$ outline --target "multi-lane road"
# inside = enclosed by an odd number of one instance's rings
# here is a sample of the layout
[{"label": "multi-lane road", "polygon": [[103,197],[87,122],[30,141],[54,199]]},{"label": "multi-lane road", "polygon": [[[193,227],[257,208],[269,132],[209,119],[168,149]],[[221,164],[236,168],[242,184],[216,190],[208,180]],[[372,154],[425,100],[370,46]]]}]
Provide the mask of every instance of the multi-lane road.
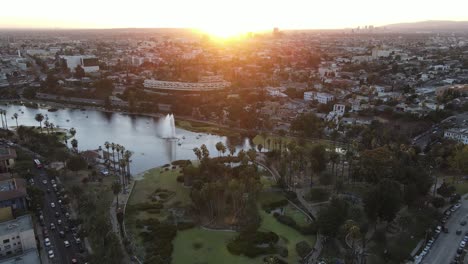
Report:
[{"label": "multi-lane road", "polygon": [[[452,263],[456,255],[459,248],[460,243],[463,239],[467,231],[468,233],[468,224],[463,227],[460,223],[464,221],[468,221],[468,202],[462,199],[460,208],[456,211],[452,213],[445,225],[448,229],[448,233],[441,232],[439,236],[435,241],[432,247],[421,263],[428,264],[447,264]],[[461,234],[457,235],[456,232],[458,230],[462,230]]]},{"label": "multi-lane road", "polygon": [[[70,214],[69,208],[65,206],[62,208],[56,193],[53,187],[51,180],[44,169],[38,169],[34,171],[34,185],[41,189],[44,193],[44,200],[41,210],[42,212],[37,214],[42,216],[43,220],[41,226],[42,234],[39,235],[41,247],[45,249],[45,253],[48,255],[47,251],[52,250],[54,254],[54,258],[49,258],[49,263],[65,264],[72,263],[83,263],[80,258],[80,252],[83,252],[81,240],[79,244],[75,241],[75,236],[70,228],[72,227],[70,222],[65,215],[66,213]],[[44,230],[47,230],[51,245],[46,247],[44,240]],[[69,241],[70,247],[65,246],[65,241]],[[51,230],[51,226],[52,222],[55,226],[55,230]],[[64,235],[60,236],[60,231],[64,231]],[[51,207],[51,203],[54,203],[55,207]],[[58,223],[60,219],[61,224]],[[68,233],[66,230],[68,226]]]}]

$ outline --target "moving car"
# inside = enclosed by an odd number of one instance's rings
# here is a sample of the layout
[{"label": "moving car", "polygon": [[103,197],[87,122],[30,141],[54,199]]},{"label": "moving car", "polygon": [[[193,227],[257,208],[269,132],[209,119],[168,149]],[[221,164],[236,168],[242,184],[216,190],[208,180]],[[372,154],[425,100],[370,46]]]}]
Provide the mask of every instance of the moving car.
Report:
[{"label": "moving car", "polygon": [[53,203],[50,204],[52,208],[55,208],[56,204],[55,206],[55,203],[51,202]]},{"label": "moving car", "polygon": [[68,240],[65,240],[64,243],[65,247],[68,247],[66,248],[70,247],[70,244]]},{"label": "moving car", "polygon": [[49,238],[45,238],[44,241],[45,246],[47,247],[51,246],[51,243]]},{"label": "moving car", "polygon": [[51,259],[55,257],[53,250],[49,250],[48,253],[49,258]]},{"label": "moving car", "polygon": [[50,229],[53,230],[55,230],[55,224],[53,223],[50,224]]}]

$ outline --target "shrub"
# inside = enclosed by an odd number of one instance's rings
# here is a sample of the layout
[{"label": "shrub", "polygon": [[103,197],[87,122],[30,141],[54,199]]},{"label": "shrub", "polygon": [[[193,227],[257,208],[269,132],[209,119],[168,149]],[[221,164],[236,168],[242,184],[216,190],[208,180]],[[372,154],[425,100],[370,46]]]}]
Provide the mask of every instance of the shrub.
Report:
[{"label": "shrub", "polygon": [[176,160],[178,161],[174,161],[170,164],[177,166],[183,167],[187,166],[191,164],[191,161],[189,160]]},{"label": "shrub", "polygon": [[315,188],[310,190],[309,194],[306,198],[311,201],[317,202],[321,202],[326,201],[329,199],[330,193],[327,189],[319,188]]},{"label": "shrub", "polygon": [[296,228],[297,224],[295,221],[295,220],[288,216],[284,215],[278,215],[276,218],[279,222],[286,225],[291,227]]},{"label": "shrub", "polygon": [[262,204],[262,208],[267,212],[269,212],[277,208],[286,206],[288,204],[288,200],[284,199],[281,200],[265,204]]},{"label": "shrub", "polygon": [[203,243],[201,242],[197,242],[199,241],[195,242],[194,241],[193,245],[192,245],[195,250],[201,249],[203,247]]},{"label": "shrub", "polygon": [[279,247],[278,250],[279,255],[284,258],[288,257],[288,249],[284,247]]},{"label": "shrub", "polygon": [[182,183],[184,182],[184,177],[185,176],[181,175],[176,178],[177,182]]},{"label": "shrub", "polygon": [[302,258],[306,257],[310,252],[312,249],[309,244],[305,241],[302,241],[296,244],[296,250],[299,256]]}]

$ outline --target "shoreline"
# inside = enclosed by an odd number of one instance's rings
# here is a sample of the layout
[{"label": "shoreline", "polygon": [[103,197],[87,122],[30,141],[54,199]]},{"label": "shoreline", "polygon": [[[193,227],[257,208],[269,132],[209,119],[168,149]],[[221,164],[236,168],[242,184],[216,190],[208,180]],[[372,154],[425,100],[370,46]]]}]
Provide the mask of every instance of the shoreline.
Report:
[{"label": "shoreline", "polygon": [[[61,103],[52,101],[36,100],[21,100],[14,99],[10,100],[0,100],[0,103],[7,104],[23,105],[26,104],[38,104],[39,106],[44,105],[59,109],[59,110],[63,110],[67,108],[72,109],[82,109],[98,111],[105,113],[111,113],[127,115],[132,116],[136,116],[158,118],[164,117],[166,114],[158,113],[138,113],[119,110],[110,110],[100,106],[81,105]],[[191,123],[198,123],[205,124],[207,128],[214,128],[207,131],[202,131],[204,130],[193,126],[178,125],[176,121],[176,127],[187,130],[192,132],[199,133],[215,134],[221,136],[233,136],[233,134],[227,132],[228,130],[232,131],[236,131],[240,137],[240,132],[246,132],[246,130],[238,128],[232,128],[209,121],[201,120],[197,120],[190,117],[184,116],[177,116],[177,121],[182,122],[180,121]],[[226,130],[225,133],[217,133],[213,130]]]}]

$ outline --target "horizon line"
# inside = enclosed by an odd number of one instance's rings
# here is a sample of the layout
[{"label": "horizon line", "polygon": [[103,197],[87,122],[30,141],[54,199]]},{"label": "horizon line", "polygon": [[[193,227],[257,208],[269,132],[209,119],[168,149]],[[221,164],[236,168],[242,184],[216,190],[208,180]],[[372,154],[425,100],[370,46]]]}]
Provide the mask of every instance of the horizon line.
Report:
[{"label": "horizon line", "polygon": [[[39,31],[68,30],[72,31],[87,30],[108,30],[131,29],[144,29],[153,30],[157,29],[170,30],[200,30],[196,27],[132,27],[62,27],[8,27],[4,27],[0,26],[0,30],[14,31],[15,30],[20,31],[24,31],[28,30],[33,31]],[[254,32],[266,32],[271,29],[278,28],[283,31],[318,30],[339,30],[354,29],[361,26],[373,26],[378,28],[401,24],[421,23],[426,22],[452,22],[456,23],[461,22],[468,22],[468,20],[432,20],[423,20],[407,22],[400,22],[381,25],[365,24],[358,26],[323,28],[296,28],[286,27],[284,28],[273,26],[271,28],[262,30],[247,31],[244,33]]]}]

